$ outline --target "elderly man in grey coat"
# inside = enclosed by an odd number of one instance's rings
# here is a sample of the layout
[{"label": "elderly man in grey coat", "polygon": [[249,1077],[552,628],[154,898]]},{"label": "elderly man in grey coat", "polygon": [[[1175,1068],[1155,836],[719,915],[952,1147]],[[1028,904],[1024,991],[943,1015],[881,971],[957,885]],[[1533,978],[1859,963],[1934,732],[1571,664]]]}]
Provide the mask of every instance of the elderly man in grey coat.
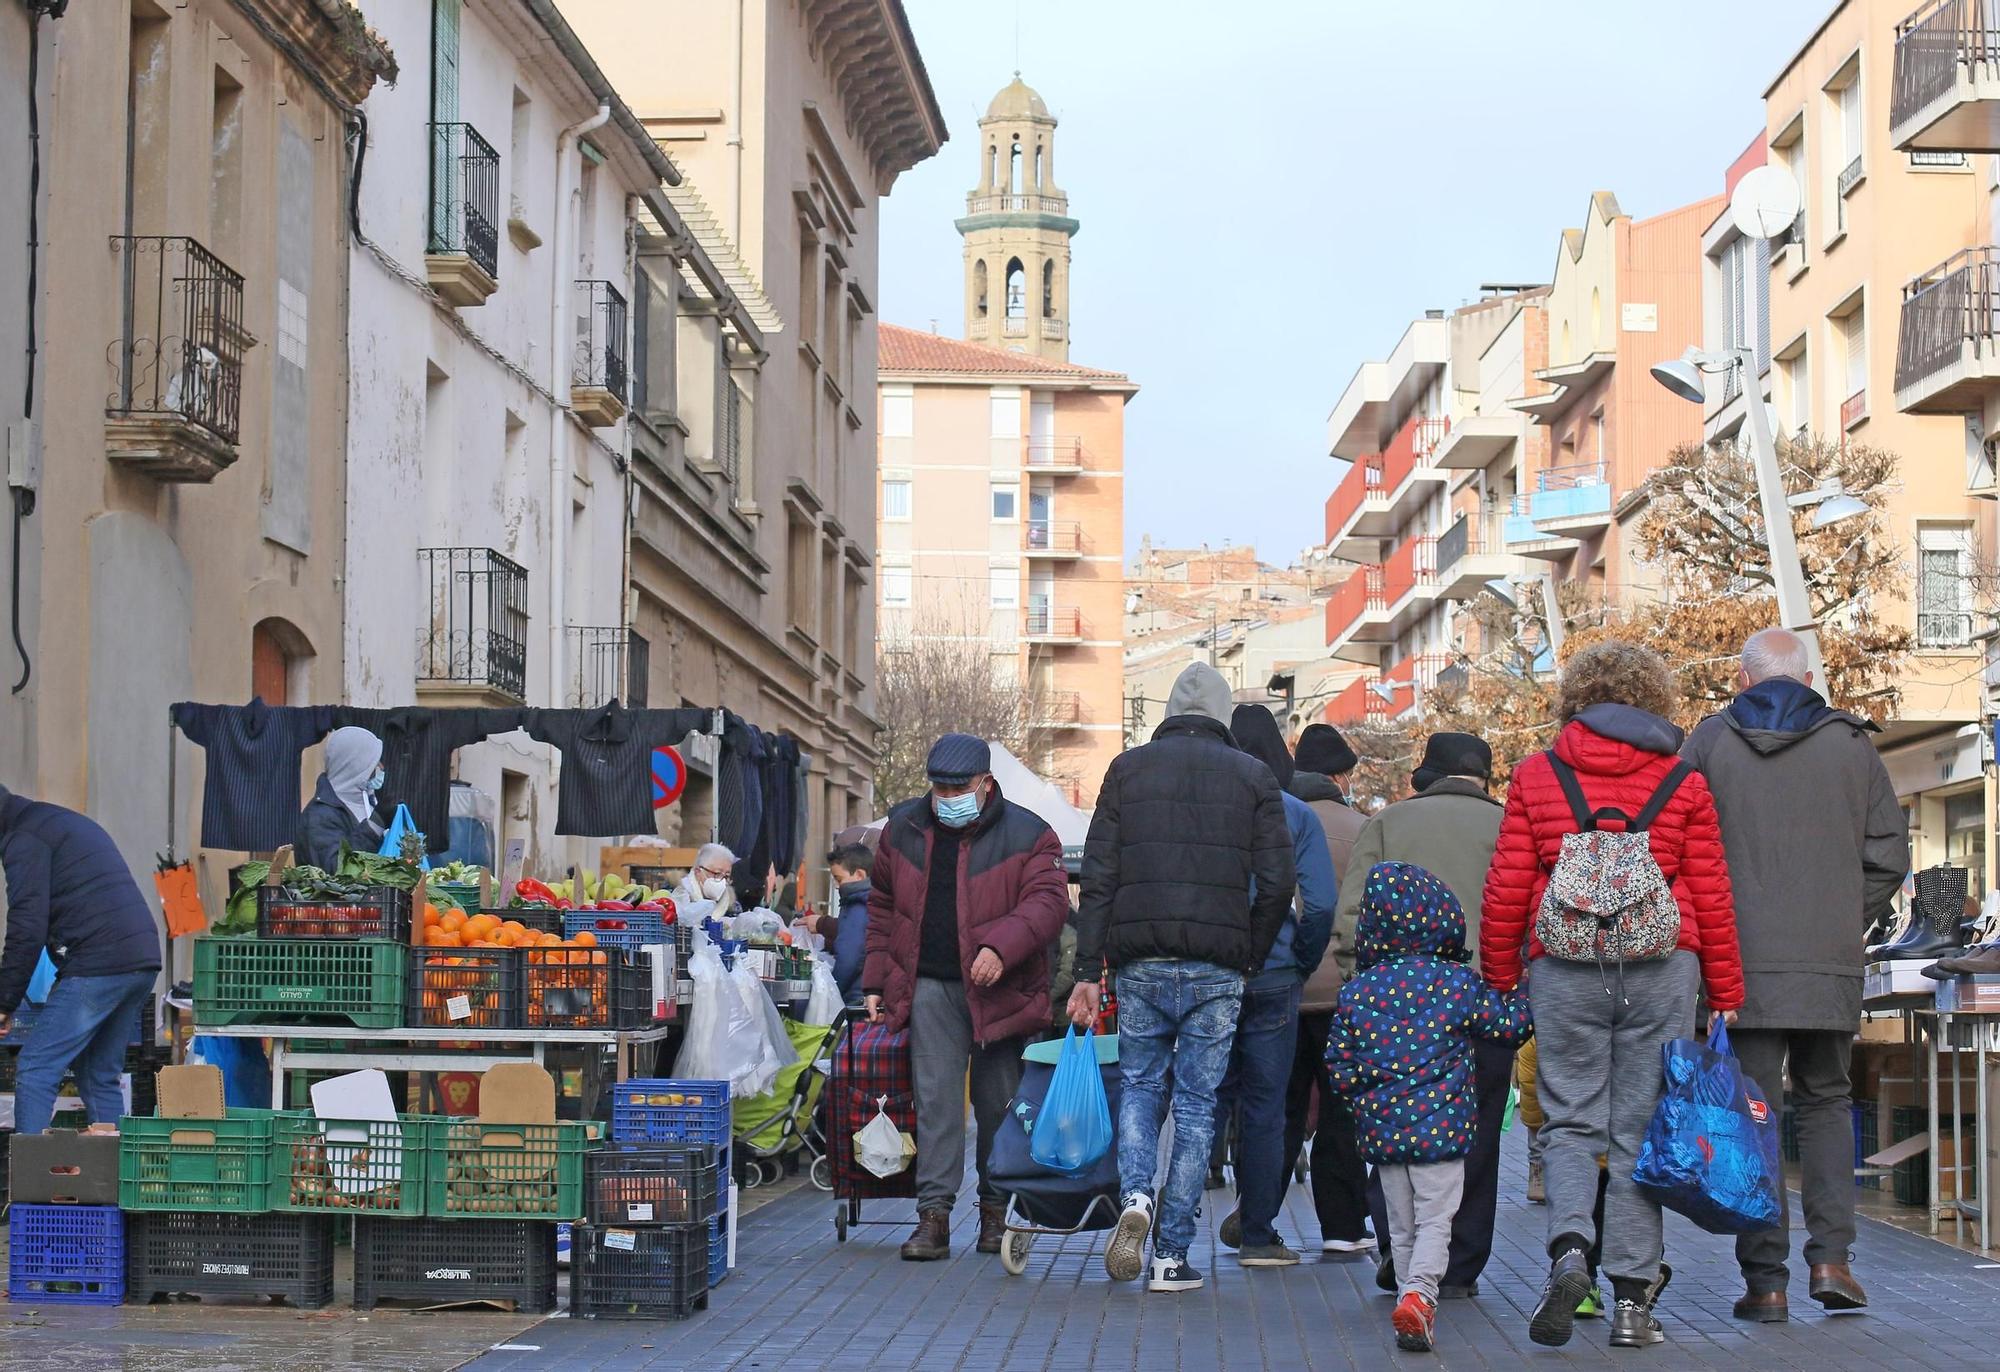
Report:
[{"label": "elderly man in grey coat", "polygon": [[[1855,1229],[1849,1072],[1852,1040],[1861,1015],[1865,928],[1890,904],[1910,866],[1906,820],[1865,720],[1832,708],[1813,687],[1805,646],[1797,634],[1777,627],[1754,634],[1744,646],[1736,700],[1693,730],[1682,754],[1702,772],[1715,798],[1734,896],[1747,997],[1730,1035],[1734,1052],[1770,1102],[1782,1099],[1789,1062],[1792,1104],[1800,1137],[1809,1295],[1830,1311],[1865,1307],[1866,1295],[1848,1268]],[[1739,1319],[1780,1323],[1788,1318],[1789,1213],[1783,1225],[1737,1239],[1737,1257],[1747,1288],[1733,1310]]]}]

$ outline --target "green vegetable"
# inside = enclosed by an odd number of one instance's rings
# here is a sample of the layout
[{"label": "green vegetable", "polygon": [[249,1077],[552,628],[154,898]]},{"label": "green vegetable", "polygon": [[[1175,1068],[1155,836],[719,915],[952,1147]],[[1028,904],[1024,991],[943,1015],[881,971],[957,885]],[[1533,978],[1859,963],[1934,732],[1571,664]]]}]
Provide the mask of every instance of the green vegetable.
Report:
[{"label": "green vegetable", "polygon": [[257,889],[268,879],[272,864],[261,861],[245,863],[239,874],[237,887],[227,901],[223,918],[214,927],[212,932],[226,936],[255,931],[257,919]]}]

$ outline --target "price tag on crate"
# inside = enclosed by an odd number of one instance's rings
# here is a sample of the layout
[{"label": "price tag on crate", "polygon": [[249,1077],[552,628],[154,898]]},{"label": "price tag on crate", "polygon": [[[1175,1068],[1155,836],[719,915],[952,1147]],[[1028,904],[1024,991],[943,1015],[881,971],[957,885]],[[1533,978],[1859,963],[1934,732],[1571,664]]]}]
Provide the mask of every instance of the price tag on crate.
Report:
[{"label": "price tag on crate", "polygon": [[649,1202],[633,1202],[628,1205],[628,1220],[633,1223],[650,1222],[654,1220],[654,1205]]},{"label": "price tag on crate", "polygon": [[637,1234],[631,1230],[611,1229],[604,1233],[604,1245],[607,1249],[628,1252],[636,1251]]},{"label": "price tag on crate", "polygon": [[473,1015],[468,993],[449,996],[445,1003],[448,1017],[453,1020],[469,1019]]}]

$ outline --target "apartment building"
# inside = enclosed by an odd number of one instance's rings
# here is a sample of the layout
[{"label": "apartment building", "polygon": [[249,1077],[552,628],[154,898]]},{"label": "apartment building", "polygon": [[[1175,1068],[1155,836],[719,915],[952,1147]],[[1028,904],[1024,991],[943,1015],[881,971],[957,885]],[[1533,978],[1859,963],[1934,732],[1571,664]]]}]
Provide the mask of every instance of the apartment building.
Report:
[{"label": "apartment building", "polygon": [[[5,367],[17,606],[10,636],[0,758],[9,787],[91,813],[112,835],[135,871],[148,871],[171,834],[185,856],[198,826],[202,752],[184,746],[168,771],[168,705],[183,699],[330,703],[340,700],[347,387],[348,113],[398,64],[353,12],[304,0],[101,0],[30,20],[16,4],[0,15],[0,57],[10,109],[0,167],[9,177],[0,291],[9,329],[35,312],[33,392],[25,391],[26,340],[10,332]],[[196,852],[206,892],[217,899],[237,854]],[[38,160],[37,259],[29,272],[27,170]],[[31,143],[22,105],[34,96],[40,133]]]},{"label": "apartment building", "polygon": [[[748,0],[726,5],[703,0],[562,0],[562,8],[685,180],[662,194],[720,274],[713,282],[681,281],[674,409],[634,428],[638,495],[632,572],[638,625],[654,637],[653,688],[672,702],[717,700],[762,725],[795,733],[812,762],[810,833],[815,854],[839,828],[874,817],[874,717],[877,290],[880,204],[902,172],[938,151],[946,129],[899,0]],[[662,296],[674,275],[658,255],[678,234],[668,225],[660,243],[640,246]]]},{"label": "apartment building", "polygon": [[[1387,359],[1362,363],[1331,412],[1328,423],[1328,452],[1351,464],[1325,505],[1326,553],[1356,565],[1331,591],[1325,605],[1324,635],[1329,655],[1365,668],[1326,703],[1322,718],[1339,726],[1409,713],[1446,673],[1461,669],[1454,607],[1476,597],[1489,581],[1512,574],[1518,564],[1492,541],[1491,522],[1479,508],[1466,508],[1456,495],[1460,468],[1441,466],[1440,453],[1451,451],[1470,461],[1464,440],[1453,443],[1455,321],[1438,309],[1412,322]],[[1469,359],[1506,331],[1509,319],[1498,305],[1480,310],[1456,331]],[[1472,447],[1490,446],[1492,425],[1483,425]],[[1476,349],[1469,340],[1486,335]]]},{"label": "apartment building", "polygon": [[1643,483],[1676,447],[1702,439],[1702,414],[1661,387],[1648,373],[1652,364],[1678,356],[1702,336],[1702,234],[1725,206],[1719,195],[1640,221],[1626,215],[1611,192],[1593,193],[1582,226],[1561,233],[1548,299],[1549,359],[1535,391],[1511,403],[1547,435],[1546,462],[1518,494],[1506,534],[1509,550],[1552,563],[1559,579],[1595,585],[1613,599],[1654,586],[1658,578],[1639,559],[1629,534],[1643,507]]},{"label": "apartment building", "polygon": [[[1849,313],[1874,312],[1857,437],[1901,454],[1901,489],[1891,506],[1897,534],[1911,547],[1919,657],[1905,684],[1902,718],[1884,737],[1883,754],[1910,816],[1918,866],[1946,860],[1967,864],[1984,890],[2000,885],[1989,735],[1980,722],[1995,714],[1997,673],[1991,642],[1982,652],[1975,635],[1990,624],[2000,422],[1999,327],[1992,309],[2000,274],[1995,196],[2000,193],[1999,80],[1990,61],[2000,22],[1991,5],[1949,2],[1920,8],[1854,3],[1840,6],[1767,93],[1768,122],[1796,144],[1860,137],[1833,145],[1851,159],[1827,184],[1833,157],[1796,158],[1808,187],[1793,270],[1804,274],[1781,294],[1797,307],[1782,311],[1774,338],[1796,330],[1802,351],[1835,338],[1823,301],[1845,281],[1858,302]],[[1825,242],[1829,192],[1846,228],[1845,239]],[[1832,396],[1811,391],[1800,407],[1816,418]],[[1795,370],[1810,381],[1834,368],[1811,368],[1809,356]]]},{"label": "apartment building", "polygon": [[944,638],[990,654],[996,675],[1021,684],[1049,742],[1045,755],[1022,759],[1087,809],[1123,738],[1123,411],[1138,387],[1122,374],[885,324],[880,329],[880,634],[884,653],[911,639]]},{"label": "apartment building", "polygon": [[[640,201],[679,176],[553,6],[533,0],[429,0],[422,4],[370,4],[370,19],[403,56],[401,80],[368,96],[352,264],[349,434],[355,459],[346,511],[345,694],[349,703],[574,707],[649,700],[644,643],[632,638],[624,590],[635,232]],[[551,747],[515,733],[460,749],[455,775],[498,801],[500,850],[521,839],[528,871],[594,864],[599,841],[555,834],[556,753]]]},{"label": "apartment building", "polygon": [[[1768,403],[1771,394],[1770,263],[1774,241],[1743,235],[1727,206],[1743,176],[1769,162],[1769,145],[1762,130],[1725,171],[1724,205],[1702,235],[1702,348],[1711,351],[1749,348],[1755,358],[1755,395]],[[1743,373],[1731,369],[1709,387],[1703,409],[1703,438],[1708,443],[1747,441],[1743,436],[1747,399],[1753,390]]]}]

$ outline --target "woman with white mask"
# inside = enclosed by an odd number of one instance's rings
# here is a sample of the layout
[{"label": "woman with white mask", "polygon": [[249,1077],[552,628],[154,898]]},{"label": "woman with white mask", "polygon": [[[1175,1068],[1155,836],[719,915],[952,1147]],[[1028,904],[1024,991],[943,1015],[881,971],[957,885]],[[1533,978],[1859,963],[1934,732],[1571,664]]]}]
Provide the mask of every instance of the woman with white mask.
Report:
[{"label": "woman with white mask", "polygon": [[338,865],[342,845],[363,852],[377,852],[383,839],[384,827],[376,818],[386,773],[382,765],[383,743],[367,729],[349,726],[336,730],[325,739],[325,769],[317,780],[314,795],[300,815],[294,853],[296,863],[331,871]]},{"label": "woman with white mask", "polygon": [[682,907],[699,902],[714,902],[714,908],[707,912],[718,917],[726,913],[734,901],[731,877],[737,859],[731,850],[722,844],[710,842],[701,846],[697,853],[695,865],[688,871],[674,892],[674,900]]}]

